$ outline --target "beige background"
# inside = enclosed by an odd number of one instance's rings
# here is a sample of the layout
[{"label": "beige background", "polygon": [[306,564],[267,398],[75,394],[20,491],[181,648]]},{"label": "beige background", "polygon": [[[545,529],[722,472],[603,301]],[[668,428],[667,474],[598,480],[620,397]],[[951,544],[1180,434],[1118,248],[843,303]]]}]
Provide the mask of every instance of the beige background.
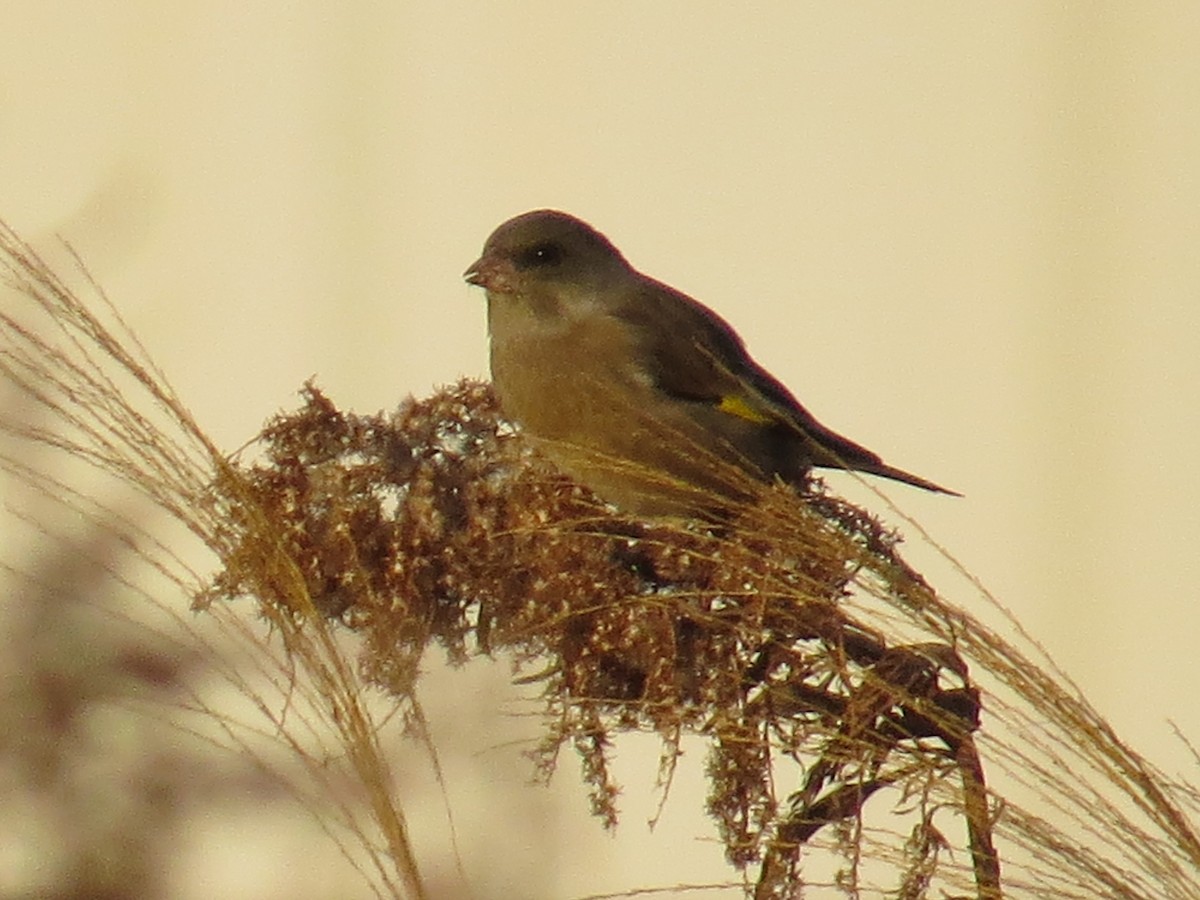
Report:
[{"label": "beige background", "polygon": [[[637,266],[713,305],[740,327],[752,350],[824,420],[900,465],[965,492],[960,501],[889,486],[888,493],[1007,604],[1125,736],[1173,771],[1197,772],[1169,730],[1169,718],[1200,742],[1198,610],[1200,323],[1200,6],[1131,0],[1117,3],[894,4],[524,3],[46,3],[7,8],[0,22],[0,216],[40,245],[60,233],[74,243],[201,421],[223,446],[238,447],[313,374],[339,405],[368,412],[487,367],[482,298],[459,278],[495,224],[525,209],[551,205],[582,215],[608,234]],[[553,814],[561,850],[497,844],[503,821],[460,834],[469,872],[484,882],[493,854],[556,872],[545,896],[724,877],[693,797],[679,789],[660,833],[646,838],[654,760],[633,740],[623,756],[628,816],[616,839],[600,839],[563,763],[567,807]],[[527,772],[516,748],[492,739],[489,725],[463,759],[519,783]],[[911,551],[938,584],[949,570],[924,546]],[[500,668],[453,677],[481,685],[505,679]],[[830,479],[858,500],[869,496],[842,475]],[[251,883],[236,876],[218,892],[227,897]],[[452,798],[464,821],[478,798]],[[567,844],[578,833],[598,858]],[[686,862],[680,845],[710,861]],[[231,867],[250,863],[224,848]]]}]

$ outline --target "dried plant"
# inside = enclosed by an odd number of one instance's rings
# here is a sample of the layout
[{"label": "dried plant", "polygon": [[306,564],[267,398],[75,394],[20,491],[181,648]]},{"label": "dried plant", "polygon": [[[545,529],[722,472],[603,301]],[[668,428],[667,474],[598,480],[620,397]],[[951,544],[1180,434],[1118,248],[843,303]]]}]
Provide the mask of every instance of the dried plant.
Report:
[{"label": "dried plant", "polygon": [[[754,499],[704,522],[647,522],[623,518],[531,454],[501,419],[488,385],[466,381],[382,416],[340,412],[313,384],[305,387],[303,407],[268,424],[253,461],[230,461],[214,447],[129,337],[101,323],[30,249],[8,231],[1,236],[10,280],[60,332],[56,341],[5,313],[4,373],[58,419],[52,429],[8,426],[122,477],[169,511],[218,555],[219,571],[193,595],[196,606],[228,623],[253,613],[269,622],[295,674],[287,687],[336,730],[348,765],[371,799],[369,826],[343,813],[365,845],[380,894],[425,895],[364,690],[384,690],[419,721],[415,695],[422,655],[435,644],[461,664],[480,654],[506,654],[541,692],[547,716],[535,763],[548,777],[565,748],[581,757],[595,815],[614,825],[618,814],[609,764],[616,736],[635,729],[659,735],[666,783],[685,735],[708,741],[708,810],[749,896],[788,898],[824,880],[848,897],[1200,897],[1196,791],[1165,777],[1123,742],[1032,646],[1018,647],[931,587],[897,552],[898,536],[813,482],[801,497],[788,488],[754,488]],[[290,724],[264,704],[273,726],[287,737]],[[342,635],[359,639],[351,657]]]}]

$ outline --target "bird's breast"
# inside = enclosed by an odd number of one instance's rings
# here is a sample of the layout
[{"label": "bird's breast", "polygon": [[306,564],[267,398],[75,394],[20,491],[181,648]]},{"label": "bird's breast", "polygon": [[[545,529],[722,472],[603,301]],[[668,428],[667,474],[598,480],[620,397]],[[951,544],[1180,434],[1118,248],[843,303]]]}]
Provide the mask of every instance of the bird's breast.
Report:
[{"label": "bird's breast", "polygon": [[644,367],[638,365],[630,331],[614,318],[599,313],[580,319],[541,316],[524,304],[490,302],[489,319],[492,377],[504,414],[534,436],[558,440],[578,440],[582,434],[594,435],[598,422],[627,418],[627,410],[644,402],[651,389]]}]

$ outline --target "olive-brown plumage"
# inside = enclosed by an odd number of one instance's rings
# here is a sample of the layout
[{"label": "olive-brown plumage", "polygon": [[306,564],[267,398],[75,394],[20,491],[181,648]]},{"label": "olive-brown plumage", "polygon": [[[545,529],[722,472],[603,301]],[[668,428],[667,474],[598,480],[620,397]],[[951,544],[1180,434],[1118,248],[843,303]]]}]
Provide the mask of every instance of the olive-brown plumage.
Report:
[{"label": "olive-brown plumage", "polygon": [[741,339],[721,317],[695,300],[635,270],[604,236],[580,220],[561,212],[538,209],[505,222],[487,239],[482,256],[465,274],[468,282],[486,288],[493,379],[503,412],[561,468],[628,513],[643,515],[703,516],[731,500],[747,500],[762,483],[778,478],[800,488],[813,465],[857,470],[947,494],[955,492],[884,463],[876,454],[822,426],[782,384],[751,359]]}]

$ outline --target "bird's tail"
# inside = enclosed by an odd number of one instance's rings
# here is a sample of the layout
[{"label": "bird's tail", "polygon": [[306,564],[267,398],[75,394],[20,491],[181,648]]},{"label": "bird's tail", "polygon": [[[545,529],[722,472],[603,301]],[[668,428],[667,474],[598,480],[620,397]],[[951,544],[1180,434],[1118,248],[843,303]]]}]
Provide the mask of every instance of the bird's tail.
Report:
[{"label": "bird's tail", "polygon": [[887,478],[930,491],[959,497],[964,496],[960,493],[923,478],[879,461],[878,463],[865,465],[857,464],[851,464],[844,467],[870,474]]},{"label": "bird's tail", "polygon": [[878,455],[862,446],[820,425],[813,420],[810,427],[801,432],[813,450],[813,464],[820,467],[858,471],[894,480],[933,492],[962,497],[960,493],[898,468],[886,464]]}]

